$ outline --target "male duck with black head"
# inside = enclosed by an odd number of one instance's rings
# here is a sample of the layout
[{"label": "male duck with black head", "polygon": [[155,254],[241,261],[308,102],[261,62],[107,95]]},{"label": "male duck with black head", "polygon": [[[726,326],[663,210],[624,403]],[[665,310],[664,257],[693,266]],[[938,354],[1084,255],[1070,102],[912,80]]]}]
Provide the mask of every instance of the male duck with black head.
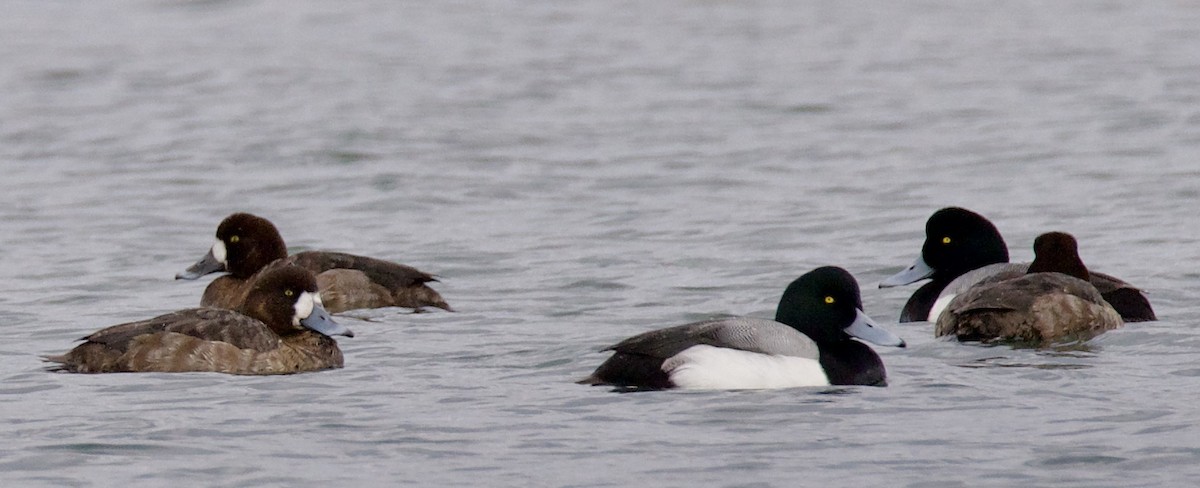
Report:
[{"label": "male duck with black head", "polygon": [[350,330],[332,320],[322,305],[315,277],[311,272],[294,266],[287,266],[269,270],[254,285],[238,310],[211,308],[186,309],[146,320],[107,327],[82,339],[86,341],[65,354],[47,357],[47,361],[58,363],[52,370],[81,373],[141,372],[216,372],[251,375],[286,374],[343,367],[343,356],[332,335],[354,336]]},{"label": "male duck with black head", "polygon": [[[931,280],[914,292],[901,311],[900,322],[934,321],[949,301],[981,280],[995,275],[1012,277],[1023,275],[1029,267],[1029,263],[1010,263],[1007,247],[997,228],[984,217],[972,211],[956,207],[948,207],[936,211],[926,222],[926,236],[920,255],[910,267],[879,283],[880,288],[904,285],[929,278]],[[1124,321],[1132,322],[1156,320],[1153,309],[1141,290],[1115,277],[1092,271],[1088,280],[1120,314]]]},{"label": "male duck with black head", "polygon": [[276,227],[267,219],[246,213],[235,213],[222,220],[217,229],[215,243],[201,260],[177,275],[176,279],[195,279],[214,272],[229,272],[210,283],[203,294],[200,305],[236,309],[259,274],[279,266],[293,265],[305,268],[317,274],[317,281],[328,310],[333,313],[362,308],[398,307],[419,308],[429,306],[451,311],[451,307],[426,283],[436,281],[435,277],[411,267],[378,259],[336,252],[307,251],[288,256],[286,246]]},{"label": "male duck with black head", "polygon": [[1040,346],[1062,341],[1087,340],[1102,332],[1121,327],[1123,322],[1119,314],[1088,281],[1089,273],[1078,254],[1077,243],[1073,236],[1059,231],[1040,235],[1034,242],[1035,258],[1025,274],[1014,277],[992,276],[981,281],[953,299],[936,320],[936,336],[953,336],[962,341],[1002,342]]},{"label": "male duck with black head", "polygon": [[839,267],[821,267],[803,275],[791,283],[784,292],[777,309],[775,320],[741,317],[705,321],[651,331],[632,337],[605,349],[615,352],[580,384],[609,385],[626,390],[698,389],[761,389],[835,385],[886,385],[886,372],[881,359],[869,346],[850,338],[855,337],[880,345],[904,347],[905,341],[875,324],[863,311],[858,284],[849,273]]}]

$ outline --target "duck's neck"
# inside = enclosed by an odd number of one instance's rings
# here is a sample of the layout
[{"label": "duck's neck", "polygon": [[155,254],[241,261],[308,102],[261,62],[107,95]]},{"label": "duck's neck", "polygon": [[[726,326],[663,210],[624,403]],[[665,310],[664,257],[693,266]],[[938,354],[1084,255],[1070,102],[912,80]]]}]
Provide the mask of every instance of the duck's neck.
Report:
[{"label": "duck's neck", "polygon": [[241,279],[247,279],[266,267],[273,262],[287,257],[287,248],[282,238],[277,235],[263,241],[252,247],[245,254],[235,261],[231,260],[228,264],[230,274]]},{"label": "duck's neck", "polygon": [[935,302],[951,280],[934,279],[923,285],[917,290],[912,295],[903,308],[899,321],[900,323],[923,321],[929,320],[929,314]]},{"label": "duck's neck", "polygon": [[831,385],[857,385],[886,386],[886,373],[883,363],[875,352],[868,346],[856,340],[849,339],[832,343],[821,344],[819,361],[826,373]]},{"label": "duck's neck", "polygon": [[1049,272],[1056,272],[1069,275],[1089,282],[1090,274],[1078,254],[1078,248],[1075,239],[1069,234],[1053,232],[1039,236],[1034,242],[1035,258],[1028,269],[1028,273]]}]

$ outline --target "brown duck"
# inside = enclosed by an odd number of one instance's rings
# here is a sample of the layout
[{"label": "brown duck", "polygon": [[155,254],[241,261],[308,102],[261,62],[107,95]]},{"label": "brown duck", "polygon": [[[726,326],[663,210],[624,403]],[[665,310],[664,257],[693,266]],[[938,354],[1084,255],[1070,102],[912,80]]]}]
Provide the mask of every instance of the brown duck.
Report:
[{"label": "brown duck", "polygon": [[955,297],[937,318],[935,334],[939,336],[954,336],[963,341],[1004,342],[1034,345],[1040,345],[1067,340],[1086,340],[1105,331],[1121,327],[1123,323],[1120,315],[1088,280],[1090,274],[1078,255],[1077,242],[1071,235],[1059,231],[1040,235],[1034,242],[1035,258],[1025,274],[1014,277],[997,276],[985,279]]},{"label": "brown duck", "polygon": [[332,335],[354,336],[350,330],[332,320],[322,305],[315,277],[310,271],[294,266],[274,268],[265,273],[249,291],[239,310],[200,308],[182,310],[146,320],[108,327],[83,338],[84,342],[65,354],[47,357],[47,361],[59,363],[50,370],[82,373],[141,372],[216,372],[251,375],[286,374],[343,367],[343,355]]},{"label": "brown duck", "polygon": [[411,267],[383,260],[337,252],[307,251],[288,256],[286,246],[276,227],[267,219],[246,213],[235,213],[224,219],[217,228],[215,244],[204,257],[183,272],[176,275],[176,279],[196,279],[207,274],[224,271],[229,273],[210,282],[203,295],[200,305],[234,309],[243,301],[252,283],[265,271],[280,266],[295,265],[316,273],[319,287],[327,309],[332,313],[361,308],[400,307],[418,308],[430,306],[452,311],[451,307],[427,283],[437,281],[435,277]]}]

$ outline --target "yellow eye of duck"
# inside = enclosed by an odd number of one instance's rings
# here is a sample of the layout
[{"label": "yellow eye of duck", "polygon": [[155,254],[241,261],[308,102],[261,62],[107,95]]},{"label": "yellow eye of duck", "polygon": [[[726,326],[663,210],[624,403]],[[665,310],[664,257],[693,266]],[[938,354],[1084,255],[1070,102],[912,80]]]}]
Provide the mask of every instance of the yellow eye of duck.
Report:
[{"label": "yellow eye of duck", "polygon": [[943,237],[942,242],[944,244],[950,244],[951,242],[951,238],[947,236],[945,237]]},{"label": "yellow eye of duck", "polygon": [[230,241],[231,243],[235,243],[239,242],[240,239],[239,236],[234,236],[230,237]]},{"label": "yellow eye of duck", "polygon": [[831,304],[835,303],[835,299],[831,296],[826,296],[824,299],[825,303],[827,304]]},{"label": "yellow eye of duck", "polygon": [[284,291],[285,296],[292,297],[294,294],[295,293],[291,290],[289,289]]}]

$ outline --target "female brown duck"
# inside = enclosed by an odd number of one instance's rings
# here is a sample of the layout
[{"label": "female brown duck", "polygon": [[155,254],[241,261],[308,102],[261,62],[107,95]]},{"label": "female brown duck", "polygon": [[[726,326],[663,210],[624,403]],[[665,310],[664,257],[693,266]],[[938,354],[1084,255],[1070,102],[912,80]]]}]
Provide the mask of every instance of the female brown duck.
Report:
[{"label": "female brown duck", "polygon": [[214,272],[227,271],[228,275],[219,277],[207,286],[200,305],[236,309],[259,273],[287,264],[299,266],[316,273],[318,285],[328,310],[333,313],[360,308],[374,308],[394,306],[417,308],[428,306],[451,310],[450,306],[426,283],[437,280],[431,275],[408,266],[372,258],[336,252],[316,251],[301,252],[289,257],[283,240],[275,226],[267,219],[246,213],[235,213],[223,220],[217,228],[215,244],[202,259],[177,275],[176,279],[195,279]]},{"label": "female brown duck", "polygon": [[47,357],[47,361],[60,363],[51,370],[84,373],[135,372],[218,372],[236,374],[285,374],[343,367],[343,356],[332,335],[354,336],[350,330],[333,321],[322,305],[315,278],[311,272],[294,266],[274,268],[263,275],[253,286],[239,310],[200,308],[183,310],[142,321],[108,327],[83,338],[85,342],[63,355]]},{"label": "female brown duck", "polygon": [[955,297],[936,320],[936,336],[952,335],[963,341],[998,341],[1037,345],[1066,340],[1085,340],[1104,331],[1121,327],[1123,322],[1119,314],[1088,281],[1089,273],[1078,255],[1076,240],[1070,235],[1059,231],[1040,235],[1034,242],[1035,258],[1026,273],[1015,277],[997,276],[985,279]]}]

